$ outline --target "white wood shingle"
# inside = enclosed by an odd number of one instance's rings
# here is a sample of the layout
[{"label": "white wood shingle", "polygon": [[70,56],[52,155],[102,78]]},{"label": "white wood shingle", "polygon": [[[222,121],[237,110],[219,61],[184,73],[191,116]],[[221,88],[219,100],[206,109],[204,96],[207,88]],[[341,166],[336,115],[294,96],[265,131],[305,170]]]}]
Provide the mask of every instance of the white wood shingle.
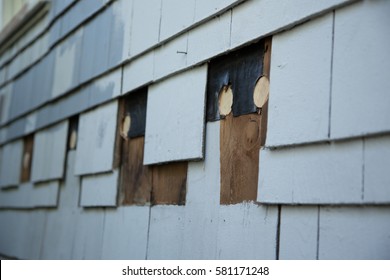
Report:
[{"label": "white wood shingle", "polygon": [[317,258],[317,248],[318,226],[318,212],[319,210],[317,206],[283,206],[281,209],[279,247],[279,259],[284,260],[313,260]]},{"label": "white wood shingle", "polygon": [[157,80],[170,74],[180,70],[186,67],[187,63],[187,59],[188,47],[187,49],[188,41],[188,33],[185,33],[180,36],[165,44],[158,48],[154,52],[154,80]]},{"label": "white wood shingle", "polygon": [[118,185],[118,171],[116,170],[112,173],[107,173],[95,175],[85,176],[82,177],[81,190],[80,205],[84,207],[112,206],[116,206]]},{"label": "white wood shingle", "polygon": [[[36,210],[26,215],[26,212],[20,211],[0,211],[0,221],[3,229],[0,232],[0,249],[2,254],[20,259],[40,259],[40,251],[43,240],[43,231],[45,222],[46,214],[43,210]],[[27,235],[30,238],[26,238]]]},{"label": "white wood shingle", "polygon": [[324,16],[304,24],[293,29],[276,35],[272,38],[271,77],[266,146],[290,145],[300,143],[324,140],[328,138],[329,120],[330,86],[332,39],[333,15],[330,13]]},{"label": "white wood shingle", "polygon": [[246,1],[244,0],[215,0],[211,1],[207,0],[196,0],[195,15],[195,22],[197,22],[209,17],[224,10],[226,10],[233,6],[237,5],[240,3]]},{"label": "white wood shingle", "polygon": [[364,147],[364,201],[374,203],[390,203],[390,136],[384,136],[382,137],[370,138],[365,140]]},{"label": "white wood shingle", "polygon": [[17,187],[12,188],[8,189],[4,189],[0,191],[0,207],[3,208],[29,208],[30,206],[30,201],[29,197],[31,188],[32,188],[32,184],[30,183],[25,183]]},{"label": "white wood shingle", "polygon": [[185,242],[183,234],[185,214],[185,210],[183,206],[163,205],[158,205],[151,208],[150,219],[147,259],[181,259],[181,252],[184,242]]},{"label": "white wood shingle", "polygon": [[117,0],[112,5],[112,16],[110,38],[110,42],[109,65],[112,66],[116,65],[125,59],[129,57],[129,49],[131,37],[130,38],[131,22],[132,17],[130,16],[132,12],[132,1],[124,0]]},{"label": "white wood shingle", "polygon": [[154,68],[154,52],[152,51],[132,61],[124,67],[123,74],[122,93],[126,93],[151,82],[153,80]]},{"label": "white wood shingle", "polygon": [[145,145],[144,164],[152,164],[172,161],[183,160],[199,159],[203,158],[204,121],[205,113],[205,98],[207,74],[207,65],[203,65],[175,76],[166,80],[150,86],[148,94],[145,139]]},{"label": "white wood shingle", "polygon": [[100,106],[92,110],[80,115],[79,123],[77,149],[76,153],[75,174],[82,175],[110,171],[113,167],[114,145],[115,144],[117,112],[118,108],[117,100]]},{"label": "white wood shingle", "polygon": [[390,131],[390,96],[389,92],[390,84],[390,51],[390,37],[386,27],[390,25],[390,1],[363,1],[356,4],[336,11],[335,24],[333,66],[332,102],[331,113],[331,138],[340,138]]},{"label": "white wood shingle", "polygon": [[319,259],[355,260],[360,259],[364,260],[373,259],[390,259],[390,225],[389,221],[390,207],[332,207],[325,207],[320,210]]},{"label": "white wood shingle", "polygon": [[2,99],[1,102],[0,120],[0,123],[3,124],[7,122],[8,120],[10,103],[11,101],[12,87],[12,83],[10,83],[2,88],[0,92],[1,97],[0,98]]},{"label": "white wood shingle", "polygon": [[162,0],[153,0],[149,1],[139,0],[133,0],[133,3],[131,31],[130,50],[129,49],[130,56],[134,56],[142,52],[151,47],[159,42],[160,23],[161,15],[161,4]]},{"label": "white wood shingle", "polygon": [[65,161],[68,129],[68,122],[66,119],[65,121],[36,133],[34,137],[34,142],[32,162],[31,180],[35,182],[40,181],[44,181],[63,178]]},{"label": "white wood shingle", "polygon": [[36,184],[29,182],[20,184],[20,187],[4,190],[0,191],[0,207],[3,208],[24,209],[28,209],[42,207],[56,207],[58,203],[59,181],[50,181]]},{"label": "white wood shingle", "polygon": [[187,64],[192,65],[211,58],[228,50],[230,46],[231,17],[232,15],[230,11],[220,16],[210,20],[210,21],[189,31],[188,44],[188,53]]},{"label": "white wood shingle", "polygon": [[44,230],[44,242],[42,247],[41,258],[44,259],[71,259],[72,255],[72,247],[78,221],[78,218],[81,214],[81,208],[78,207],[79,202],[80,184],[80,178],[74,175],[75,151],[72,150],[68,152],[67,159],[67,166],[66,179],[60,184],[59,204],[56,211],[51,211],[47,213],[46,224]]},{"label": "white wood shingle", "polygon": [[319,14],[328,12],[338,6],[353,2],[356,0],[338,0],[320,1],[302,0],[296,1],[284,0],[276,2],[272,0],[260,0],[258,1],[247,1],[233,9],[232,28],[232,38],[231,47],[233,48],[246,43],[250,41],[284,29],[287,29]]},{"label": "white wood shingle", "polygon": [[185,1],[179,0],[162,0],[161,17],[160,38],[160,42],[183,30],[192,24],[194,20],[195,8],[195,4],[196,0],[189,0]]},{"label": "white wood shingle", "polygon": [[129,207],[120,207],[116,209],[106,209],[105,213],[104,228],[104,234],[102,248],[102,259],[134,259],[136,260],[145,259],[146,253],[148,235],[149,217],[150,208],[146,206],[141,207],[137,206],[131,206]]},{"label": "white wood shingle", "polygon": [[55,62],[52,93],[52,97],[56,97],[64,93],[76,84],[78,77],[75,77],[75,73],[77,73],[79,68],[78,64],[80,60],[81,48],[81,44],[83,36],[83,29],[79,29],[79,30],[68,38],[60,45],[55,49]]},{"label": "white wood shingle", "polygon": [[363,144],[361,139],[352,141],[328,144],[321,144],[274,150],[264,149],[260,151],[258,201],[266,203],[307,204],[329,204],[362,203],[362,188]]},{"label": "white wood shingle", "polygon": [[31,194],[30,201],[30,205],[33,207],[56,207],[58,204],[59,185],[59,181],[47,181],[49,182],[45,182],[34,184]]},{"label": "white wood shingle", "polygon": [[23,152],[23,140],[17,140],[2,146],[1,158],[0,183],[0,187],[15,186],[19,184],[21,172]]},{"label": "white wood shingle", "polygon": [[185,216],[184,240],[193,240],[190,242],[184,242],[182,250],[182,259],[217,259],[218,222],[219,218],[220,188],[220,143],[220,122],[208,122],[206,125],[206,141],[205,160],[198,162],[191,162],[188,164],[187,187],[186,195]]},{"label": "white wood shingle", "polygon": [[[276,259],[276,244],[278,213],[278,207],[274,206],[260,206],[253,203],[243,203],[239,204],[225,206],[225,205],[220,206],[219,214],[218,233],[217,250],[218,254],[217,259]],[[255,232],[258,234],[253,234]]]},{"label": "white wood shingle", "polygon": [[77,219],[77,223],[74,227],[74,237],[72,245],[72,254],[71,259],[101,259],[102,253],[103,234],[104,226],[104,219],[105,213],[104,209],[86,209],[80,211]]}]

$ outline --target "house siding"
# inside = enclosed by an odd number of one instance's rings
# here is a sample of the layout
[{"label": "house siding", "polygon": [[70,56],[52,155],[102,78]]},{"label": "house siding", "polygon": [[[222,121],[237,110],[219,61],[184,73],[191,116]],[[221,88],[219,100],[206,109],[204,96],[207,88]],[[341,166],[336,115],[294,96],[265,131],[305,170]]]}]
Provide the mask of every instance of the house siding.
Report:
[{"label": "house siding", "polygon": [[[192,0],[184,5],[183,1],[99,0],[64,1],[53,0],[46,14],[0,55],[0,255],[25,259],[390,259],[390,187],[389,168],[390,148],[389,53],[390,37],[388,31],[390,6],[388,1],[348,0],[316,1],[222,0],[214,1]],[[270,62],[262,73],[270,80],[269,98],[266,105],[251,114],[262,114],[261,133],[265,141],[259,151],[257,197],[254,201],[244,201],[234,204],[221,205],[221,156],[226,118],[206,121],[208,70],[214,59],[253,44],[260,46],[272,38]],[[126,137],[121,136],[123,118],[119,99],[142,88],[147,90],[145,140],[143,164],[152,170],[177,161],[185,161],[187,172],[176,204],[165,205],[154,202],[151,186],[151,202],[123,206],[119,198],[121,187],[121,148]],[[21,183],[21,167],[23,163],[23,138],[34,135],[32,178]],[[175,174],[160,170],[159,179],[163,182]],[[70,147],[71,133],[74,129],[77,145]],[[78,119],[78,126],[71,126]]]}]

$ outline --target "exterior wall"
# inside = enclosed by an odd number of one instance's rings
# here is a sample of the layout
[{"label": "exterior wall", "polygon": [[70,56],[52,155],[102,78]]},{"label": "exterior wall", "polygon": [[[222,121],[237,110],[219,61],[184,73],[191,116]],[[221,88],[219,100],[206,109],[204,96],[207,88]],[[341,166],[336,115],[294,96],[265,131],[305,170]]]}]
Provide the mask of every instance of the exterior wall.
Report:
[{"label": "exterior wall", "polygon": [[[389,58],[390,38],[388,34],[390,2],[385,0],[279,1],[257,0],[179,1],[157,0],[150,1],[132,0],[52,0],[46,14],[0,55],[0,255],[25,259],[390,259],[390,180],[389,173],[390,139]],[[233,204],[221,205],[223,135],[227,119],[205,121],[208,75],[213,59],[271,37],[272,45],[268,77],[270,81],[266,140],[258,151],[257,199]],[[134,168],[144,175],[176,163],[185,163],[185,203],[157,203],[153,191],[146,203],[123,204],[120,199],[123,188],[123,170],[119,158],[128,137],[121,119],[123,98],[134,95],[147,88],[144,158]],[[26,135],[34,138],[32,160],[26,157]],[[153,176],[153,187],[164,188],[164,180]],[[30,180],[21,182],[21,173],[31,168]],[[175,182],[165,178],[168,192]],[[132,114],[128,124],[137,121]]]}]

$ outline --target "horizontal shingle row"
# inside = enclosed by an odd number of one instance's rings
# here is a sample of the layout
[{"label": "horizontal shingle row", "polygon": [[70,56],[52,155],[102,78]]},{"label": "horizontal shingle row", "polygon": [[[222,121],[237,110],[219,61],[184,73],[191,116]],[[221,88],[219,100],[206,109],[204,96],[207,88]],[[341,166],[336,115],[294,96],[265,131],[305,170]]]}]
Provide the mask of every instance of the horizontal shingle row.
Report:
[{"label": "horizontal shingle row", "polygon": [[[260,1],[252,1],[233,8],[233,12],[229,11],[224,13],[220,16],[210,20],[210,16],[226,11],[226,9],[238,4],[239,1],[221,1],[208,4],[198,3],[195,10],[195,18],[188,28],[179,19],[176,24],[189,31],[178,36],[174,35],[169,37],[167,45],[161,46],[158,40],[148,47],[133,47],[140,50],[136,53],[146,53],[132,61],[125,67],[123,91],[127,92],[147,83],[158,80],[177,72],[203,62],[213,57],[245,43],[233,39],[234,35],[229,33],[235,22],[241,22],[239,10],[247,7],[256,8]],[[75,42],[66,49],[61,45],[68,44],[81,32],[92,35],[97,32],[85,32],[91,26],[98,26],[98,22],[103,22],[107,13],[112,14],[115,20],[111,20],[110,47],[101,49],[102,53],[97,56],[105,58],[105,54],[109,50],[108,64],[104,63],[93,71],[81,71],[87,80],[129,57],[127,46],[131,44],[132,35],[136,36],[130,30],[131,17],[126,16],[126,11],[134,9],[134,5],[145,5],[141,3],[135,2],[131,5],[123,1],[115,1],[105,10],[79,29],[79,31],[70,35],[59,45],[54,48],[59,55],[58,59],[71,55],[74,61],[66,59],[69,66],[67,78],[60,80],[42,91],[41,97],[35,98],[35,107],[48,101],[54,97],[67,93],[84,80],[79,77],[78,70],[77,52]],[[254,40],[268,34],[298,23],[307,18],[313,17],[320,13],[345,2],[343,1],[336,1],[331,3],[321,4],[313,4],[310,9],[295,14],[295,18],[289,18],[269,27],[270,29],[264,30],[260,29],[256,31],[247,29],[240,30],[240,34],[252,34]],[[27,101],[24,106],[19,107],[12,111],[15,117],[30,110]],[[55,63],[54,53],[49,53],[38,65],[45,63]],[[167,23],[167,30],[179,30]],[[12,118],[6,117],[1,121],[9,122]],[[94,65],[93,60],[89,63],[82,63],[82,65]],[[165,57],[171,57],[170,62],[166,63]],[[81,42],[81,50],[87,46]],[[121,36],[117,34],[133,34],[128,36]],[[207,44],[201,44],[205,40],[211,41]],[[92,48],[93,53],[100,49]],[[80,55],[86,59],[88,55]],[[179,16],[176,12],[172,17]],[[98,45],[105,46],[100,41]],[[51,88],[57,89],[51,93]],[[37,88],[34,92],[41,92]],[[49,83],[40,83],[45,86]],[[17,80],[29,73],[27,72]],[[167,14],[171,9],[167,8]],[[86,40],[90,43],[94,40]],[[52,69],[48,65],[46,69]],[[78,5],[71,8],[69,12]],[[63,48],[64,52],[59,51]],[[48,94],[44,94],[47,90]]]}]

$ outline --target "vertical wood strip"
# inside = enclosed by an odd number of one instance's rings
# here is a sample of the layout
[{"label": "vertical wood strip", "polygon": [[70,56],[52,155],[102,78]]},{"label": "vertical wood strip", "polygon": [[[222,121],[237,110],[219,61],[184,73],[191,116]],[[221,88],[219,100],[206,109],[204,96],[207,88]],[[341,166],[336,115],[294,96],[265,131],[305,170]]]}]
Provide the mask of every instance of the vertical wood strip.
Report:
[{"label": "vertical wood strip", "polygon": [[125,205],[144,205],[150,202],[152,187],[152,169],[148,166],[143,165],[144,147],[144,137],[138,137],[132,139],[124,140],[122,146],[122,166],[120,184],[121,191],[120,194],[120,204]]},{"label": "vertical wood strip", "polygon": [[175,162],[167,164],[153,166],[153,177],[152,204],[162,204],[183,205],[185,204],[187,177],[188,162]]},{"label": "vertical wood strip", "polygon": [[257,195],[258,168],[259,164],[259,151],[261,143],[261,129],[260,124],[261,120],[261,116],[257,114],[244,115],[237,117],[233,117],[231,113],[225,119],[221,121],[220,136],[220,148],[221,156],[220,160],[221,166],[221,191],[220,204],[234,204],[246,201],[252,201],[256,199]]},{"label": "vertical wood strip", "polygon": [[121,136],[121,126],[123,121],[125,117],[125,99],[119,99],[118,103],[117,122],[117,127],[115,137],[114,153],[113,168],[115,169],[120,167],[122,162],[122,153],[123,139]]},{"label": "vertical wood strip", "polygon": [[[270,71],[271,59],[272,41],[272,37],[269,37],[265,39],[264,46],[263,67],[263,76],[267,76],[270,81]],[[267,126],[268,116],[268,100],[263,106],[261,110],[261,146],[264,146],[266,141]]]}]

